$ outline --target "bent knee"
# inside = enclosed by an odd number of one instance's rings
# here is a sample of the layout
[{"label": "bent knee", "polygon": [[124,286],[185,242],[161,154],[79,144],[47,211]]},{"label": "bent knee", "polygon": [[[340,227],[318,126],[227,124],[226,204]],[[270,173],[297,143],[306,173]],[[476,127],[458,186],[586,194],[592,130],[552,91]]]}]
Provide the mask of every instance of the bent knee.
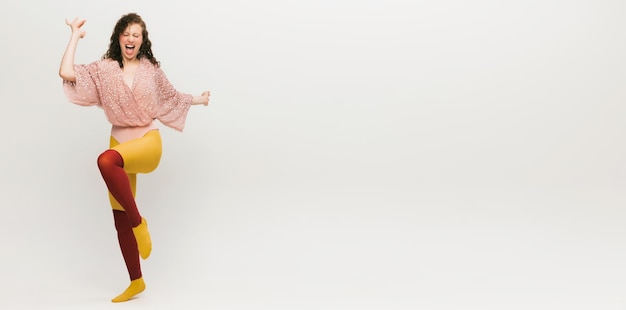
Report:
[{"label": "bent knee", "polygon": [[97,160],[97,164],[100,170],[101,170],[113,167],[123,167],[123,159],[120,153],[112,149],[108,149],[99,155]]}]

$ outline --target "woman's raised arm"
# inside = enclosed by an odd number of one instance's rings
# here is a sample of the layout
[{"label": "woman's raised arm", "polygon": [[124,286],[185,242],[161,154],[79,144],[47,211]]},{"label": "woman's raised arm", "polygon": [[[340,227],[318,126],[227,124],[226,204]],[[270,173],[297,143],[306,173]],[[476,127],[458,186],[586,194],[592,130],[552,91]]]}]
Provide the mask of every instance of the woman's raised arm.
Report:
[{"label": "woman's raised arm", "polygon": [[66,24],[71,27],[72,32],[71,35],[70,40],[67,46],[60,64],[59,74],[61,78],[67,81],[76,81],[76,76],[74,70],[74,60],[76,48],[79,40],[85,36],[85,31],[79,29],[84,25],[85,21],[84,19],[75,18],[72,22],[66,19]]}]

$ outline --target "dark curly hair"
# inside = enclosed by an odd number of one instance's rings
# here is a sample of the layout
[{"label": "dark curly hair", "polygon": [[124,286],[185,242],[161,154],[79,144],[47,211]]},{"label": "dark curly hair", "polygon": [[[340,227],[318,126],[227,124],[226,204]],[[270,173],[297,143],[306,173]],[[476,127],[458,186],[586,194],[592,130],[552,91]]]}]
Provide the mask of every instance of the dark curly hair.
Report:
[{"label": "dark curly hair", "polygon": [[145,58],[149,60],[153,65],[159,66],[160,64],[153,55],[151,48],[151,41],[149,40],[147,28],[145,23],[139,15],[135,13],[128,13],[130,14],[123,15],[117,22],[111,35],[109,48],[106,53],[102,57],[102,59],[112,59],[117,61],[122,69],[123,67],[121,47],[119,41],[120,36],[129,25],[136,24],[140,25],[142,29],[142,36],[143,41],[137,56],[138,59]]}]

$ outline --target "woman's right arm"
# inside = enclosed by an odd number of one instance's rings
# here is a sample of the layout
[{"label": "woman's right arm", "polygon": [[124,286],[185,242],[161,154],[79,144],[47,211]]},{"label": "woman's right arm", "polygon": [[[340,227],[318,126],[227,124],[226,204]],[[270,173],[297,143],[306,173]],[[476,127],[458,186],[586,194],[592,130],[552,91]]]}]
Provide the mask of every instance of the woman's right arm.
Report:
[{"label": "woman's right arm", "polygon": [[80,27],[84,26],[85,20],[76,18],[71,22],[66,19],[66,24],[71,27],[72,32],[70,39],[63,56],[60,67],[59,72],[60,77],[64,80],[74,82],[76,81],[76,75],[74,69],[74,58],[77,45],[79,40],[85,36],[85,31],[81,30]]}]

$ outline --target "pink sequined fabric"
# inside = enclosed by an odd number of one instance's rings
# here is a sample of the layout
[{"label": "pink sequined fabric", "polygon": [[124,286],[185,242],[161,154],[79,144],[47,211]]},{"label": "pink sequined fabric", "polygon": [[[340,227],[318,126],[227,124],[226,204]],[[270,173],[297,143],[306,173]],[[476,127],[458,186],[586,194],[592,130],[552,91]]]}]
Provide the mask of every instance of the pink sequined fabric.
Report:
[{"label": "pink sequined fabric", "polygon": [[113,125],[123,127],[134,127],[150,125],[155,118],[165,125],[179,131],[183,130],[188,112],[192,102],[193,95],[178,92],[167,79],[163,71],[145,59],[140,59],[140,64],[135,74],[133,86],[129,88],[123,80],[123,73],[117,62],[109,59],[95,61],[89,64],[75,65],[76,82],[63,81],[63,88],[67,97],[71,102],[83,106],[97,106],[103,109],[108,120]]}]

